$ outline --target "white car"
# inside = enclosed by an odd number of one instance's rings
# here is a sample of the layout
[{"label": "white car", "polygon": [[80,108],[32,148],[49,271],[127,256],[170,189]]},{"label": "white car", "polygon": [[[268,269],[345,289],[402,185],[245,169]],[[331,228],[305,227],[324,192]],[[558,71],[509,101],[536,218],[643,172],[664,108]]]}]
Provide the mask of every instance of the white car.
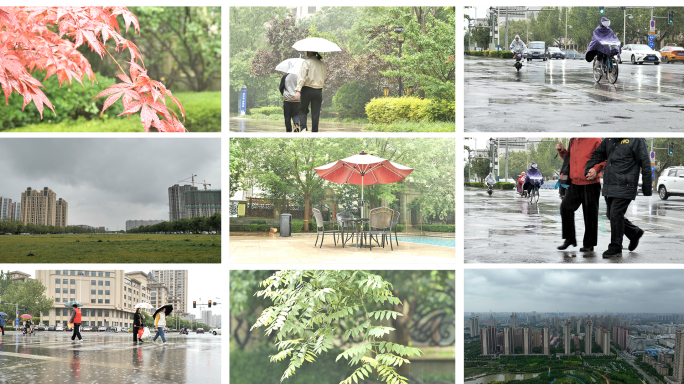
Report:
[{"label": "white car", "polygon": [[643,44],[628,44],[623,47],[620,56],[620,64],[624,61],[629,61],[633,64],[652,63],[656,65],[659,65],[662,59],[660,52],[656,51],[652,49],[647,45]]},{"label": "white car", "polygon": [[221,328],[213,328],[215,329],[210,329],[209,333],[215,335],[221,335]]},{"label": "white car", "polygon": [[64,331],[64,327],[61,325],[57,325],[55,331]]},{"label": "white car", "polygon": [[684,196],[684,166],[668,167],[662,172],[657,182],[657,189],[659,196],[662,200],[667,200],[671,196]]}]

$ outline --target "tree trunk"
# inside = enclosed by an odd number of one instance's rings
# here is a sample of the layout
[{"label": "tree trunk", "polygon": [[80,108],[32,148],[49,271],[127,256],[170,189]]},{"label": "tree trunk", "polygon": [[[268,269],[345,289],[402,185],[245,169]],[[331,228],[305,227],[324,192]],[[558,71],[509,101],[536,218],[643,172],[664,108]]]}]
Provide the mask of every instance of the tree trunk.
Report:
[{"label": "tree trunk", "polygon": [[[405,316],[398,316],[397,319],[392,321],[395,331],[396,343],[401,345],[408,346],[410,342],[410,329],[409,329],[416,304],[415,299],[409,303],[408,298],[396,295],[396,290],[395,295],[401,300],[402,304],[395,306],[393,310],[401,313]],[[410,364],[403,364],[399,367],[397,367],[397,372],[406,378],[410,372]]]},{"label": "tree trunk", "polygon": [[304,221],[303,232],[308,232],[309,228],[308,221],[310,217],[310,195],[305,193],[304,198],[304,206],[305,204],[304,211]]}]

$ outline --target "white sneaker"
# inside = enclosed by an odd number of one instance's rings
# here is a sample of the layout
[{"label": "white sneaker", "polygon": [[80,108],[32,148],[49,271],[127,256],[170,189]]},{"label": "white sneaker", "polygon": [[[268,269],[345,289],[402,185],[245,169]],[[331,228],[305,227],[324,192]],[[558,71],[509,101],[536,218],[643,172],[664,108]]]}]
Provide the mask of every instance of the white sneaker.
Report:
[{"label": "white sneaker", "polygon": [[167,344],[167,342],[163,342],[163,346],[166,346]]},{"label": "white sneaker", "polygon": [[82,339],[79,339],[78,342],[81,343],[82,343]]}]

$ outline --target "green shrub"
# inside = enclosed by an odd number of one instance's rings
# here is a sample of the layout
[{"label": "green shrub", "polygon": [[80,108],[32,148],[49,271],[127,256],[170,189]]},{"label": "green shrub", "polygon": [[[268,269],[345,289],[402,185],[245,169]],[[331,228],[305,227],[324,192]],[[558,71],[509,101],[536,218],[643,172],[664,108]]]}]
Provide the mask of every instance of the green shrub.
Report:
[{"label": "green shrub", "polygon": [[455,225],[451,224],[451,225],[446,224],[448,225],[422,225],[421,227],[423,231],[436,232],[456,233],[455,232]]},{"label": "green shrub", "polygon": [[390,123],[401,120],[408,121],[428,121],[429,117],[427,112],[427,108],[431,101],[427,99],[422,99],[415,97],[389,97],[385,98],[376,98],[371,100],[366,106],[366,111],[370,123]]},{"label": "green shrub", "polygon": [[486,56],[490,56],[490,52],[489,50],[485,50],[484,52],[483,50],[483,55]]},{"label": "green shrub", "polygon": [[250,115],[282,115],[283,111],[282,107],[263,107],[259,108],[250,108],[248,112],[249,112]]},{"label": "green shrub", "polygon": [[368,124],[363,127],[363,131],[390,132],[455,132],[455,122],[424,122],[426,121],[416,122],[397,121],[389,124]]},{"label": "green shrub", "polygon": [[505,190],[511,190],[515,189],[516,185],[515,183],[498,182],[494,184],[494,188]]},{"label": "green shrub", "polygon": [[[14,91],[6,104],[0,102],[0,131],[32,124],[56,123],[83,118],[89,120],[99,118],[102,107],[107,97],[103,97],[93,100],[95,96],[111,85],[115,84],[115,79],[96,74],[97,81],[93,84],[84,79],[82,85],[75,81],[70,85],[65,82],[60,86],[57,76],[53,76],[43,82],[45,72],[35,72],[33,76],[43,84],[45,88],[41,88],[54,107],[55,113],[47,107],[43,110],[43,120],[33,102],[23,108],[23,97]],[[123,112],[123,104],[119,101],[108,108],[104,114],[108,118],[112,118]]]},{"label": "green shrub", "polygon": [[[174,95],[181,103],[185,112],[185,120],[184,125],[189,132],[221,132],[221,92],[180,92]],[[180,116],[179,110],[167,96],[165,104],[169,106],[173,105],[172,109]],[[139,120],[139,116],[135,116],[136,120]]]},{"label": "green shrub", "polygon": [[465,185],[467,186],[474,187],[478,187],[482,188],[486,186],[485,185],[483,182],[466,182]]},{"label": "green shrub", "polygon": [[513,52],[509,51],[501,51],[501,57],[507,59],[513,58],[514,54]]},{"label": "green shrub", "polygon": [[474,51],[470,51],[470,55],[475,56],[482,56],[484,55],[483,51],[479,51],[475,50]]},{"label": "green shrub", "polygon": [[455,100],[434,100],[426,107],[426,111],[429,121],[448,121],[455,122]]},{"label": "green shrub", "polygon": [[357,81],[353,81],[353,82],[342,85],[334,96],[333,101],[336,110],[339,114],[340,118],[362,118],[366,116],[365,106],[371,99],[371,93],[367,86]]}]

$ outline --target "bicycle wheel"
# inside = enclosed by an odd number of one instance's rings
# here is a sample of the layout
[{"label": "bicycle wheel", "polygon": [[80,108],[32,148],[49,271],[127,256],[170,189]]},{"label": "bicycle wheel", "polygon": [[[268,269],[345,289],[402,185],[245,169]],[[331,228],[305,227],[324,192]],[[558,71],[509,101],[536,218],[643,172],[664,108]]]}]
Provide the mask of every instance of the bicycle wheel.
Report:
[{"label": "bicycle wheel", "polygon": [[530,204],[534,203],[534,199],[535,191],[534,187],[529,191],[528,196],[529,194],[529,200]]},{"label": "bicycle wheel", "polygon": [[539,188],[535,188],[535,193],[534,195],[535,201],[533,202],[538,203],[540,195],[540,190]]},{"label": "bicycle wheel", "polygon": [[617,81],[618,77],[618,64],[614,57],[611,57],[610,62],[611,68],[607,75],[607,77],[610,83],[613,84]]},{"label": "bicycle wheel", "polygon": [[597,59],[595,58],[594,57],[593,66],[593,73],[594,79],[597,83],[598,82],[601,80],[602,74],[601,65]]}]

